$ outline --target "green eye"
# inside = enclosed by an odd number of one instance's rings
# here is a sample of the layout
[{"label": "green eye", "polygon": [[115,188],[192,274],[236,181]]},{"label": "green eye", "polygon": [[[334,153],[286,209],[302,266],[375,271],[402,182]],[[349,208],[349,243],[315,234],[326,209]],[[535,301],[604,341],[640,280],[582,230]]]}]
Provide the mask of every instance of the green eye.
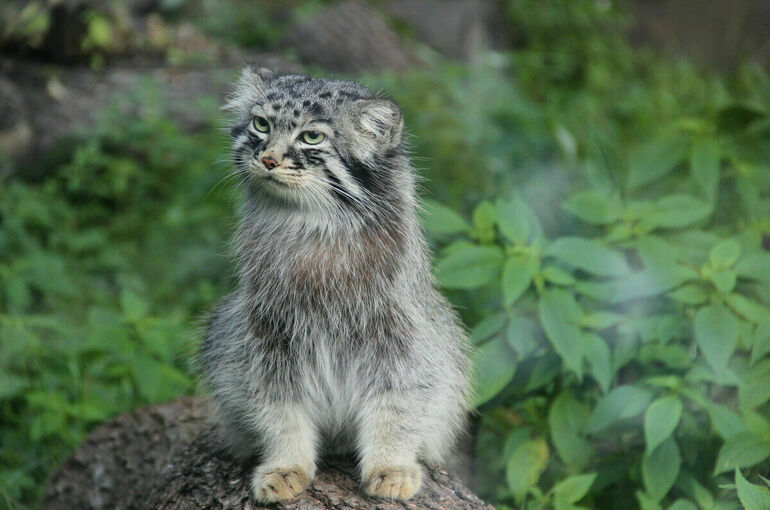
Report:
[{"label": "green eye", "polygon": [[314,145],[318,144],[324,140],[325,135],[319,132],[315,131],[306,131],[302,133],[302,139],[306,144]]},{"label": "green eye", "polygon": [[271,130],[268,121],[264,118],[259,116],[255,116],[253,120],[253,125],[256,130],[263,133],[267,133]]}]

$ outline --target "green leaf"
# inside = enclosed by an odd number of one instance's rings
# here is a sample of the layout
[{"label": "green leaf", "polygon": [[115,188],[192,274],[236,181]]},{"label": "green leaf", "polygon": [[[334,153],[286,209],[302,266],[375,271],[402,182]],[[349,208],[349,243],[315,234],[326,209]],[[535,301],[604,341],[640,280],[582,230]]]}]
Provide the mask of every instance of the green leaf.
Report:
[{"label": "green leaf", "polygon": [[638,490],[635,494],[637,498],[641,510],[662,510],[662,508],[659,503],[659,502],[650,496]]},{"label": "green leaf", "polygon": [[696,341],[707,362],[719,373],[725,368],[737,345],[739,331],[737,319],[727,308],[719,304],[713,304],[701,308],[696,315],[694,325]]},{"label": "green leaf", "polygon": [[731,292],[735,286],[737,278],[735,271],[731,269],[726,269],[726,270],[710,273],[709,278],[719,292],[723,294],[726,294]]},{"label": "green leaf", "polygon": [[742,505],[745,510],[770,510],[770,491],[767,487],[752,484],[746,480],[739,469],[735,469],[735,483],[739,499]]},{"label": "green leaf", "polygon": [[503,236],[507,239],[517,244],[527,244],[531,236],[532,228],[530,221],[531,212],[526,204],[519,197],[515,197],[508,201],[498,201],[497,207],[498,226]]},{"label": "green leaf", "polygon": [[674,135],[664,135],[635,148],[630,154],[628,162],[629,172],[627,186],[628,190],[633,190],[641,186],[656,180],[662,177],[671,171],[684,159],[687,149],[683,139]]},{"label": "green leaf", "polygon": [[539,270],[539,259],[526,255],[516,255],[510,257],[505,263],[503,270],[502,281],[503,303],[506,307],[513,305],[516,300],[529,288],[533,277]]},{"label": "green leaf", "polygon": [[749,433],[740,433],[732,436],[723,444],[719,452],[717,461],[715,466],[714,475],[726,472],[731,471],[737,468],[749,467],[764,461],[770,456],[770,442],[766,439],[761,438]]},{"label": "green leaf", "polygon": [[727,304],[736,312],[753,323],[757,324],[761,324],[766,322],[770,322],[770,309],[755,301],[748,299],[742,295],[733,293],[725,297]]},{"label": "green leaf", "polygon": [[739,401],[742,409],[749,409],[758,407],[762,405],[770,399],[770,359],[763,359],[748,370],[741,376],[739,386]]},{"label": "green leaf", "polygon": [[613,373],[612,368],[611,352],[605,341],[598,335],[594,333],[584,333],[583,336],[584,353],[590,368],[590,372],[599,384],[601,388],[602,392],[606,393],[610,386]]},{"label": "green leaf", "polygon": [[541,270],[541,273],[544,279],[549,282],[558,285],[567,286],[574,285],[576,281],[575,277],[570,273],[556,266],[551,265],[546,267]]},{"label": "green leaf", "polygon": [[189,386],[190,381],[183,373],[171,366],[148,357],[137,356],[131,362],[133,378],[140,395],[150,403],[164,401],[179,395]]},{"label": "green leaf", "polygon": [[678,194],[664,197],[656,201],[652,206],[649,211],[642,219],[640,223],[649,229],[658,228],[673,229],[688,226],[705,219],[711,215],[713,206],[709,203],[687,195]]},{"label": "green leaf", "polygon": [[720,148],[716,140],[710,139],[708,140],[700,140],[693,145],[690,158],[691,170],[694,181],[699,185],[707,199],[712,202],[715,200],[720,176]]},{"label": "green leaf", "polygon": [[134,322],[138,321],[146,316],[149,308],[148,303],[138,295],[132,291],[127,289],[123,289],[120,294],[120,299],[121,309],[129,321]]},{"label": "green leaf", "polygon": [[588,474],[571,476],[559,482],[554,486],[553,491],[558,505],[568,505],[578,501],[586,495],[596,479],[597,473],[590,473]]},{"label": "green leaf", "polygon": [[725,440],[737,434],[747,432],[746,425],[740,416],[725,406],[713,403],[709,403],[706,409],[710,417],[713,428],[721,438]]},{"label": "green leaf", "polygon": [[650,454],[645,454],[642,460],[642,477],[646,492],[658,502],[671,490],[679,474],[681,463],[681,457],[679,448],[674,438],[670,436]]},{"label": "green leaf", "polygon": [[512,379],[515,373],[516,363],[514,354],[503,338],[497,337],[478,348],[473,357],[476,377],[475,382],[475,395],[474,406],[478,406],[488,401],[498,394]]},{"label": "green leaf", "polygon": [[698,507],[693,503],[688,500],[684,499],[678,499],[675,503],[670,506],[668,510],[698,510]]},{"label": "green leaf", "polygon": [[693,305],[697,305],[705,303],[709,299],[709,295],[707,291],[698,285],[690,284],[683,286],[668,293],[667,296],[671,299],[683,303]]},{"label": "green leaf", "polygon": [[542,438],[525,442],[518,446],[508,461],[506,468],[506,478],[509,488],[517,500],[521,500],[530,488],[534,487],[537,483],[543,470],[545,469],[548,459],[548,449],[546,443]]},{"label": "green leaf", "polygon": [[653,402],[647,410],[645,414],[644,429],[646,448],[646,454],[649,455],[672,434],[678,425],[682,415],[682,404],[679,398],[675,396],[669,396],[660,398]]},{"label": "green leaf", "polygon": [[582,317],[582,311],[572,295],[568,292],[560,289],[551,289],[543,292],[539,304],[539,317],[546,335],[556,351],[564,362],[565,366],[574,372],[580,377],[582,373],[583,347],[582,342],[582,332],[577,325]]},{"label": "green leaf", "polygon": [[478,344],[491,337],[503,329],[508,319],[508,315],[507,312],[501,311],[490,315],[481,320],[472,330],[470,334],[470,337],[473,343]]},{"label": "green leaf", "polygon": [[746,255],[738,263],[735,268],[737,275],[742,278],[764,281],[770,282],[770,253],[760,252],[755,252]]},{"label": "green leaf", "polygon": [[510,321],[507,331],[507,340],[510,347],[514,350],[521,360],[525,359],[533,353],[537,346],[536,333],[536,324],[534,320],[527,317],[516,317]]},{"label": "green leaf", "polygon": [[433,200],[424,200],[422,206],[422,215],[423,223],[427,231],[435,235],[446,235],[458,233],[466,233],[470,232],[471,228],[470,224],[461,216],[451,209]]},{"label": "green leaf", "polygon": [[677,487],[690,497],[695,500],[698,505],[703,509],[711,509],[714,505],[714,500],[713,496],[706,487],[705,487],[690,473],[683,469],[677,481]]},{"label": "green leaf", "polygon": [[503,260],[502,248],[490,246],[474,246],[459,248],[450,254],[436,265],[436,276],[439,282],[447,288],[470,289],[476,288],[486,284],[495,279],[499,274]]},{"label": "green leaf", "polygon": [[569,391],[563,391],[554,401],[549,412],[548,419],[551,439],[557,452],[566,465],[574,472],[579,472],[589,461],[592,451],[590,443],[585,439],[582,431],[587,422],[590,411],[587,405],[581,403],[575,399]]},{"label": "green leaf", "polygon": [[648,390],[635,386],[629,385],[617,386],[600,400],[593,412],[586,426],[586,432],[592,434],[601,431],[614,424],[620,420],[630,418],[639,414],[646,409],[652,398],[652,394]]},{"label": "green leaf", "polygon": [[553,242],[544,253],[553,257],[570,266],[595,274],[605,276],[621,276],[629,273],[630,269],[623,254],[611,249],[596,241],[577,237],[563,237]]},{"label": "green leaf", "polygon": [[770,320],[768,321],[764,321],[758,325],[754,337],[754,342],[752,347],[751,360],[751,364],[753,365],[767,354],[770,350]]},{"label": "green leaf", "polygon": [[497,222],[497,216],[495,207],[490,201],[481,201],[475,208],[472,214],[473,226],[476,237],[482,242],[492,242],[495,238],[495,225]]},{"label": "green leaf", "polygon": [[601,330],[612,327],[622,321],[624,317],[623,315],[615,313],[598,311],[584,316],[581,321],[581,325],[584,327],[597,330]]},{"label": "green leaf", "polygon": [[577,193],[572,196],[563,203],[562,207],[584,221],[593,224],[608,224],[616,221],[621,218],[622,208],[619,202],[603,193],[596,191],[590,190]]},{"label": "green leaf", "polygon": [[741,246],[740,242],[734,239],[727,239],[721,241],[713,247],[710,253],[710,261],[713,266],[717,268],[728,268],[734,265],[741,253]]}]

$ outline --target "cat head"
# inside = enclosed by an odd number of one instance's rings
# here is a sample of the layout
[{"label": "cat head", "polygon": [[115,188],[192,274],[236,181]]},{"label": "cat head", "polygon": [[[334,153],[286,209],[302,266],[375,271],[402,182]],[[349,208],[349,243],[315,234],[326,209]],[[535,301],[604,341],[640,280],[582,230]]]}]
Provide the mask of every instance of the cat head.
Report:
[{"label": "cat head", "polygon": [[398,198],[400,186],[412,180],[402,141],[403,121],[400,108],[391,100],[379,98],[357,83],[313,78],[302,75],[280,75],[266,69],[245,68],[233,95],[224,108],[232,113],[231,133],[233,158],[238,170],[261,199],[308,210],[333,210],[339,212],[370,212]]}]

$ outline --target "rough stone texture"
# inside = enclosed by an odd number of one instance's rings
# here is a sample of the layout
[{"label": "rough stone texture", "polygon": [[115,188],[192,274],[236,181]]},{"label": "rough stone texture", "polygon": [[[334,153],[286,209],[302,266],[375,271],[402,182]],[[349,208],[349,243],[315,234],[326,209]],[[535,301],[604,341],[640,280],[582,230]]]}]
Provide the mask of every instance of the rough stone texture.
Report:
[{"label": "rough stone texture", "polygon": [[422,0],[418,2],[411,0],[388,0],[381,5],[383,10],[411,28],[418,39],[448,57],[472,61],[476,60],[488,50],[508,48],[512,39],[499,3],[493,0]]},{"label": "rough stone texture", "polygon": [[47,486],[43,510],[61,510],[186,509],[251,509],[268,508],[292,510],[318,508],[347,509],[491,509],[454,477],[443,471],[426,468],[423,487],[412,501],[398,502],[368,498],[360,493],[352,459],[330,458],[321,461],[316,479],[300,498],[281,505],[261,506],[249,494],[249,474],[254,462],[244,464],[231,459],[214,446],[206,419],[209,414],[204,399],[186,397],[169,403],[155,406],[115,418],[92,433],[71,457],[57,470]]},{"label": "rough stone texture", "polygon": [[285,45],[296,50],[303,62],[339,72],[355,72],[367,70],[395,69],[401,70],[418,65],[420,61],[416,56],[387,25],[382,15],[378,11],[362,2],[354,0],[333,5],[323,9],[309,18],[300,22],[289,29]]},{"label": "rough stone texture", "polygon": [[657,0],[624,0],[622,4],[632,15],[633,22],[630,32],[631,41],[640,46],[648,46],[667,54],[691,58],[700,63],[710,65],[723,70],[733,70],[740,62],[752,61],[765,66],[770,66],[770,3],[765,0],[681,0],[677,1]]}]

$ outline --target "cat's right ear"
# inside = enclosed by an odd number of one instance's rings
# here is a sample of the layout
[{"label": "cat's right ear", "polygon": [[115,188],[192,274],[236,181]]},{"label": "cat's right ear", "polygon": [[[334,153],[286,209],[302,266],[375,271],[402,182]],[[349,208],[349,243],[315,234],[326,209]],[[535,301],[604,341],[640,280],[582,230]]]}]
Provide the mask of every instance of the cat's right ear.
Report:
[{"label": "cat's right ear", "polygon": [[253,105],[262,99],[266,85],[270,81],[275,77],[275,73],[266,68],[251,66],[245,66],[233,90],[223,108],[237,116],[241,116],[248,112]]}]

